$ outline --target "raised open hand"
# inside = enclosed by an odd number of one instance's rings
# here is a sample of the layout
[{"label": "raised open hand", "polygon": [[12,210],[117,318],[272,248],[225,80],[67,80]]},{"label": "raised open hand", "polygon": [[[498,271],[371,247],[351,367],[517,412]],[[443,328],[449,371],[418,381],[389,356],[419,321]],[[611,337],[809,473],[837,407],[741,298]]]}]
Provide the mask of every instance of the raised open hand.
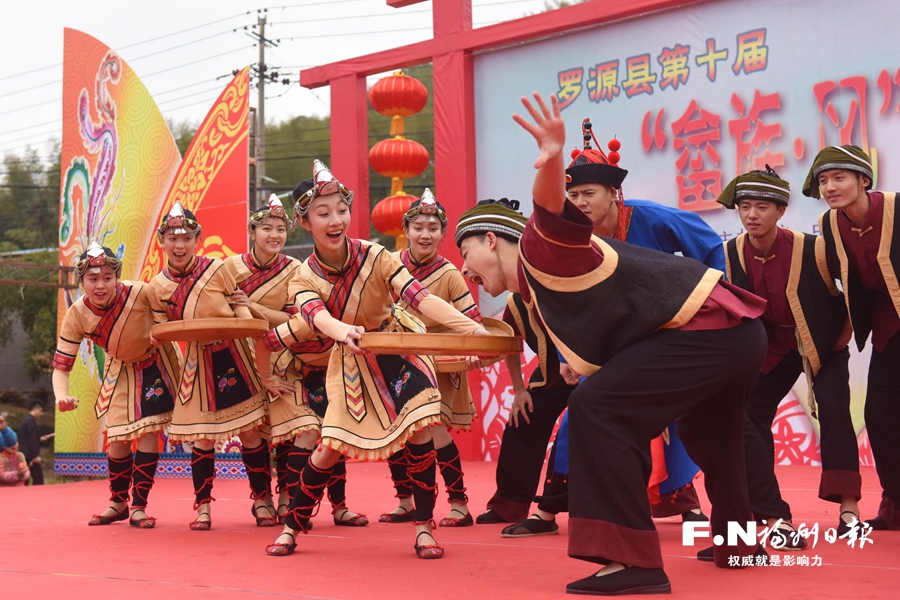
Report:
[{"label": "raised open hand", "polygon": [[514,120],[534,137],[540,150],[540,154],[533,167],[538,169],[550,159],[562,152],[565,144],[565,123],[560,113],[556,96],[551,96],[551,107],[549,107],[538,92],[534,92],[533,96],[540,110],[539,112],[526,96],[521,97],[521,102],[535,123],[517,114],[512,115]]}]

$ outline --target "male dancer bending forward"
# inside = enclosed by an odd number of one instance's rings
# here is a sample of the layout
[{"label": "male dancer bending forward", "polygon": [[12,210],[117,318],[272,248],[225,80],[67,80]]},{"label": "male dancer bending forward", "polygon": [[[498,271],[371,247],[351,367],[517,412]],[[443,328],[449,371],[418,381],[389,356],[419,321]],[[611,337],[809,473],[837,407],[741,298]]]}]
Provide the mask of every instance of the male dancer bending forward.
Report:
[{"label": "male dancer bending forward", "polygon": [[[725,536],[728,520],[744,523],[751,519],[743,457],[743,407],[765,355],[765,330],[757,319],[764,309],[762,299],[722,282],[722,273],[693,260],[632,246],[610,239],[592,238],[593,223],[565,198],[564,125],[554,98],[552,112],[536,93],[540,111],[522,99],[535,123],[516,115],[515,120],[537,140],[540,150],[533,192],[535,206],[518,246],[490,232],[459,237],[464,266],[463,273],[494,296],[506,290],[519,293],[532,305],[571,367],[588,378],[570,396],[571,425],[570,556],[606,565],[598,573],[567,585],[568,592],[593,594],[656,593],[671,591],[645,491],[650,472],[650,441],[678,418],[678,434],[692,458],[704,472],[708,496],[712,502],[711,533]],[[509,207],[490,204],[477,206],[461,216],[462,226],[473,213],[499,225],[510,222]],[[750,556],[758,549],[756,545],[736,545],[715,547],[716,566],[728,567],[729,555]]]}]

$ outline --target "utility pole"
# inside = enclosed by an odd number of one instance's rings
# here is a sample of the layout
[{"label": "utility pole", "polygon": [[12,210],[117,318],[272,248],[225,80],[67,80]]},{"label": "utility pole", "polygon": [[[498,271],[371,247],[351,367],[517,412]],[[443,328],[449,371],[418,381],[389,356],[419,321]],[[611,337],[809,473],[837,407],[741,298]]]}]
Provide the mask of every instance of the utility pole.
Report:
[{"label": "utility pole", "polygon": [[[277,71],[268,72],[268,68],[265,61],[265,49],[267,45],[278,46],[279,39],[271,40],[265,38],[265,27],[267,23],[267,9],[260,9],[257,24],[258,32],[247,31],[248,26],[244,26],[245,34],[256,40],[259,46],[258,62],[256,70],[258,85],[258,105],[256,109],[255,138],[255,151],[252,164],[255,164],[255,174],[254,183],[256,192],[255,205],[257,209],[266,205],[266,195],[263,190],[266,181],[273,181],[265,176],[266,137],[265,132],[265,85],[267,78],[272,83],[279,83]],[[288,85],[292,82],[287,77],[280,80],[283,85]],[[232,74],[237,74],[237,69]]]},{"label": "utility pole", "polygon": [[265,204],[265,194],[262,189],[265,173],[265,82],[266,78],[265,49],[267,41],[265,35],[266,15],[258,17],[259,56],[257,73],[258,77],[258,97],[256,143],[256,162],[255,177],[257,196],[256,201],[257,209]]}]

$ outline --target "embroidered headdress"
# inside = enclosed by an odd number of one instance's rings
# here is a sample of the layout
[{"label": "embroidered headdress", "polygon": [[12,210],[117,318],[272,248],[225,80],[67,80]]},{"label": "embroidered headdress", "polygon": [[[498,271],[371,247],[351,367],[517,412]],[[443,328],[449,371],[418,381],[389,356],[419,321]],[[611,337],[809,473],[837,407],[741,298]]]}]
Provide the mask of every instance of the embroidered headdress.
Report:
[{"label": "embroidered headdress", "polygon": [[304,180],[294,188],[292,194],[296,202],[294,209],[294,220],[306,214],[312,201],[317,197],[337,193],[348,206],[352,206],[354,193],[340,183],[322,162],[317,159],[313,161],[313,178],[309,180]]},{"label": "embroidered headdress", "polygon": [[183,234],[192,233],[198,238],[201,236],[202,228],[191,211],[184,209],[180,201],[176,201],[170,211],[164,218],[157,230],[157,236],[161,245],[164,237],[170,230],[176,234]]},{"label": "embroidered headdress", "polygon": [[438,203],[429,188],[425,188],[421,199],[413,202],[408,210],[403,217],[403,227],[408,227],[412,220],[420,215],[434,215],[439,219],[442,228],[447,226],[448,219],[444,207]]},{"label": "embroidered headdress", "polygon": [[249,219],[248,227],[248,231],[252,231],[256,227],[261,225],[270,218],[279,218],[283,220],[290,231],[294,228],[294,220],[287,217],[284,207],[281,201],[275,194],[271,194],[268,199],[266,208],[260,210],[252,214]]},{"label": "embroidered headdress", "polygon": [[92,240],[87,249],[81,255],[75,267],[77,278],[82,279],[87,272],[96,274],[100,273],[103,266],[107,266],[113,270],[118,279],[121,274],[121,263],[111,249],[100,245],[96,240]]}]

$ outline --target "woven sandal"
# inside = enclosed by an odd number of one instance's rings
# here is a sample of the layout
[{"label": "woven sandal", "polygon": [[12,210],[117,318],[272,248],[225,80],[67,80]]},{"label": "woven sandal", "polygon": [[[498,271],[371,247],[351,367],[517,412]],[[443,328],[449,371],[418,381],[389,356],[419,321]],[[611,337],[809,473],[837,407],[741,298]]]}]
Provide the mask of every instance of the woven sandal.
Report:
[{"label": "woven sandal", "polygon": [[[114,522],[123,521],[129,518],[129,512],[127,506],[122,511],[112,516],[93,515],[87,524],[91,526],[108,525]],[[112,511],[116,509],[111,506]]]},{"label": "woven sandal", "polygon": [[271,544],[266,547],[266,554],[270,556],[288,556],[294,553],[297,545],[294,540],[295,540],[294,534],[288,532],[284,532],[278,536],[287,535],[291,538],[291,543],[287,544],[281,543],[275,543]]}]

